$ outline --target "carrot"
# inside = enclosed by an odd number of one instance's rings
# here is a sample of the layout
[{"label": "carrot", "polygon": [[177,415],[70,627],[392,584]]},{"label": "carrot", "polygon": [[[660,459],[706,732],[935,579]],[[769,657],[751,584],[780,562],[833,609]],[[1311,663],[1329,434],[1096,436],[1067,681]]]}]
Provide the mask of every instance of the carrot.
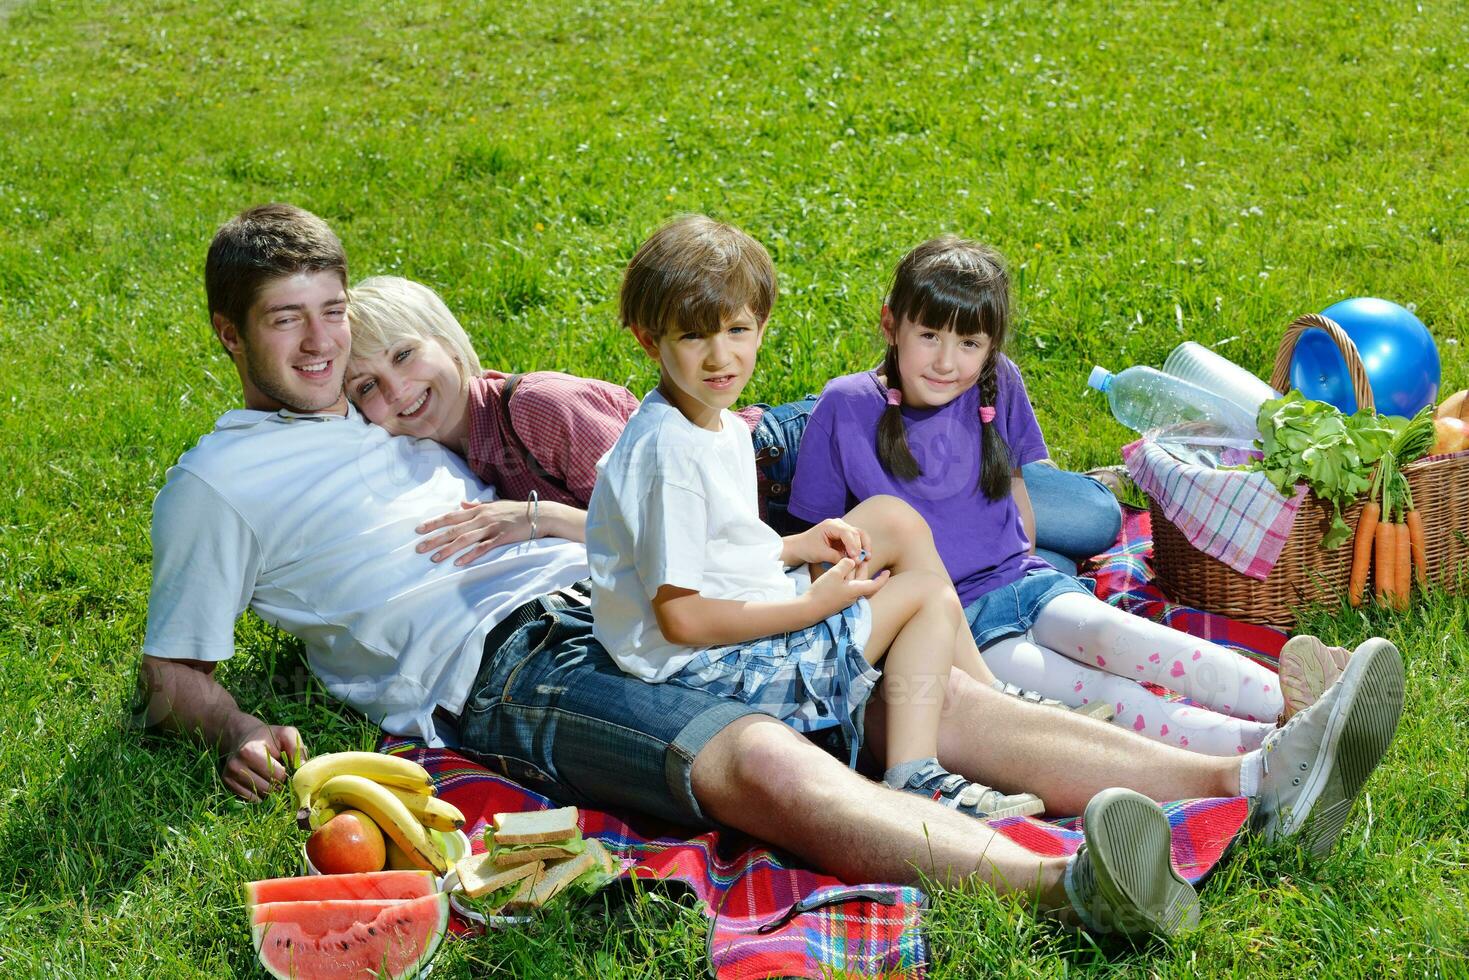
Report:
[{"label": "carrot", "polygon": [[1421,516],[1416,510],[1409,510],[1406,516],[1406,522],[1410,537],[1410,541],[1415,574],[1420,589],[1427,589],[1426,537]]},{"label": "carrot", "polygon": [[1410,603],[1412,583],[1410,533],[1405,523],[1395,524],[1396,543],[1396,572],[1397,576],[1394,600],[1394,609],[1401,611],[1406,610]]},{"label": "carrot", "polygon": [[1391,525],[1385,521],[1379,523],[1374,533],[1374,593],[1376,601],[1379,605],[1386,605],[1386,596],[1391,586],[1395,581]]},{"label": "carrot", "polygon": [[1377,502],[1373,501],[1365,505],[1359,517],[1353,548],[1353,556],[1349,581],[1349,602],[1353,608],[1361,606],[1363,593],[1369,571],[1371,555],[1375,533],[1378,526],[1381,509]]}]

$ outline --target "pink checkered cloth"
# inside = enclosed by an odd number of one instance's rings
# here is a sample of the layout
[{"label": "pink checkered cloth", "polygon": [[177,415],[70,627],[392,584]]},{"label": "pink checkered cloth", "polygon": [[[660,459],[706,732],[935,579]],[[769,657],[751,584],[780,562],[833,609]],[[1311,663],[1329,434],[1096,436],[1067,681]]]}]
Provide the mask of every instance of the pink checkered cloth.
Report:
[{"label": "pink checkered cloth", "polygon": [[[1139,440],[1123,447],[1122,452],[1130,478],[1150,496],[1193,546],[1245,575],[1262,581],[1267,578],[1282,551],[1307,488],[1302,484],[1291,498],[1283,496],[1263,473],[1215,469],[1178,459],[1155,441]],[[1245,462],[1247,455],[1236,461]]]}]

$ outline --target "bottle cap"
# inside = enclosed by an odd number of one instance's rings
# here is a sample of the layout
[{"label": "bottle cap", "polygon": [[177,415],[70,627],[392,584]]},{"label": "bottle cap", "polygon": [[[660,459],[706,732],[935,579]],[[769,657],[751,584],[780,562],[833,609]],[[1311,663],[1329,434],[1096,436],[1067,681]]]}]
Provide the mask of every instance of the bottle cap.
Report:
[{"label": "bottle cap", "polygon": [[1111,386],[1114,375],[1106,369],[1100,366],[1094,366],[1088,380],[1088,385],[1095,390],[1104,392],[1108,390]]}]

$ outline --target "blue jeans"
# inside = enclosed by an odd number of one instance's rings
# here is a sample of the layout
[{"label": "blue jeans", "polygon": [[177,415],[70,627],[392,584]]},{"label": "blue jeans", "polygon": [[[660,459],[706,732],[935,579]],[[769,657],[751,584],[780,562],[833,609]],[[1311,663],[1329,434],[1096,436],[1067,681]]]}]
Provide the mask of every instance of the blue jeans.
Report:
[{"label": "blue jeans", "polygon": [[773,407],[767,406],[751,436],[756,458],[759,493],[763,520],[782,535],[801,532],[808,525],[790,516],[787,510],[800,442],[817,399],[814,394],[802,399]]},{"label": "blue jeans", "polygon": [[495,650],[487,650],[459,719],[460,749],[492,770],[560,803],[631,809],[685,825],[709,825],[694,796],[691,775],[694,758],[712,738],[739,717],[760,712],[742,703],[681,686],[648,683],[623,673],[592,634],[592,615],[586,607],[553,608],[548,604],[541,616],[516,630]]},{"label": "blue jeans", "polygon": [[1076,574],[1078,562],[1102,552],[1114,544],[1121,528],[1121,510],[1118,500],[1108,488],[1092,477],[1059,469],[1046,463],[1035,462],[1022,467],[1022,473],[1035,515],[1037,538],[1037,555],[1068,576]]}]

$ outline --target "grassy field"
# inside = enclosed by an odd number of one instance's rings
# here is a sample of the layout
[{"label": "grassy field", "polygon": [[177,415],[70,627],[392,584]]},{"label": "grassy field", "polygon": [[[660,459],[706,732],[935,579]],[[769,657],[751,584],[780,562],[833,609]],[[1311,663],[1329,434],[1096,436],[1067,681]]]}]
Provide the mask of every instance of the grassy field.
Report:
[{"label": "grassy field", "polygon": [[[876,315],[885,278],[905,248],[938,231],[957,230],[995,243],[1013,262],[1018,318],[1013,345],[1055,458],[1074,468],[1114,461],[1126,435],[1083,389],[1091,364],[1155,363],[1189,337],[1264,373],[1286,322],[1351,294],[1411,302],[1440,342],[1446,391],[1469,385],[1461,346],[1469,337],[1469,23],[1456,3],[685,3],[402,0],[386,3],[0,2],[0,473],[0,972],[7,976],[225,976],[256,972],[236,891],[241,880],[293,872],[297,842],[284,801],[242,806],[219,786],[212,754],[177,740],[147,738],[127,724],[149,589],[149,504],[168,466],[239,397],[236,377],[208,331],[200,276],[208,236],[243,205],[286,199],[325,215],[346,242],[355,276],[400,272],[436,286],[468,325],[489,365],[573,370],[647,388],[653,376],[612,315],[618,273],[639,240],[669,214],[699,209],[739,223],[771,248],[782,289],[752,397],[768,401],[799,395],[877,358]],[[1114,974],[1465,975],[1468,971],[1469,603],[1436,595],[1400,617],[1321,609],[1308,624],[1338,641],[1380,631],[1403,649],[1411,681],[1402,731],[1337,850],[1320,862],[1251,842],[1205,889],[1202,928],[1171,944],[1108,950],[1031,920],[987,893],[943,892],[929,920],[938,976]],[[455,943],[434,975],[688,976],[702,971],[703,918],[657,894],[616,909],[563,912],[537,932]],[[301,728],[314,751],[371,746],[374,734],[309,683],[296,644],[247,616],[223,675],[247,709]]]}]

